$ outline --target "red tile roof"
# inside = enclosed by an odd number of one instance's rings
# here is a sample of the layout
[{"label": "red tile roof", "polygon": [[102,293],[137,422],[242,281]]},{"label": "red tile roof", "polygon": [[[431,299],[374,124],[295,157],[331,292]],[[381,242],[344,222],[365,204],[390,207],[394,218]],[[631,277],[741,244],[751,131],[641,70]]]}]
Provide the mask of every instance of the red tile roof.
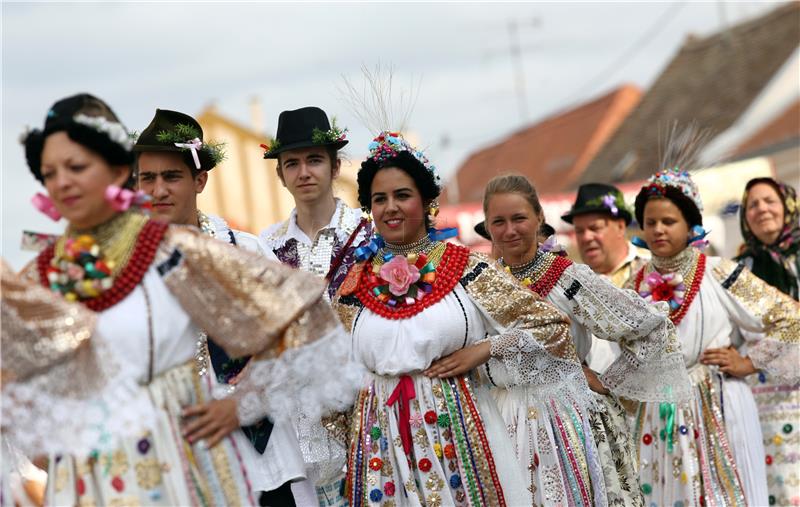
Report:
[{"label": "red tile roof", "polygon": [[[643,92],[633,85],[623,85],[607,94],[592,101],[551,116],[531,126],[517,132],[496,144],[473,153],[456,171],[460,202],[473,202],[481,200],[485,184],[497,174],[512,172],[523,174],[533,181],[540,193],[560,192],[572,187],[589,162],[639,101]],[[441,202],[447,202],[447,195],[442,195]]]},{"label": "red tile roof", "polygon": [[592,161],[581,177],[580,183],[593,182],[617,182],[644,179],[659,169],[660,160],[659,147],[673,121],[683,126],[694,122],[701,128],[710,130],[712,137],[722,133],[733,125],[797,48],[800,41],[800,2],[789,2],[760,17],[747,21],[705,38],[690,37],[647,92],[639,104]]},{"label": "red tile roof", "polygon": [[800,100],[797,100],[784,111],[778,115],[755,133],[748,139],[742,142],[735,150],[735,156],[740,156],[759,151],[784,142],[800,138]]}]

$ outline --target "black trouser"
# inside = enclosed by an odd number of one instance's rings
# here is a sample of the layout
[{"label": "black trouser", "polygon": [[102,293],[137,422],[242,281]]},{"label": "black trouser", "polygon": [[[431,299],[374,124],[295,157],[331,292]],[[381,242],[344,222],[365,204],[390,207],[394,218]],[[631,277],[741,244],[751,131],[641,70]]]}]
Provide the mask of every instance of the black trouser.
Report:
[{"label": "black trouser", "polygon": [[264,507],[296,507],[290,485],[290,482],[286,482],[278,488],[267,492],[262,492],[259,498],[259,506]]}]

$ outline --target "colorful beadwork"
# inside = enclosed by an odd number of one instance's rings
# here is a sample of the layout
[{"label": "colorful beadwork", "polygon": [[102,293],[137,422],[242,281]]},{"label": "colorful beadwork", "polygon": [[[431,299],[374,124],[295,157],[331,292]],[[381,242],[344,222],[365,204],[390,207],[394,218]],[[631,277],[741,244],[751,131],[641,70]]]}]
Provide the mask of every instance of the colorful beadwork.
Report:
[{"label": "colorful beadwork", "polygon": [[[132,254],[125,265],[113,279],[113,285],[94,296],[79,300],[93,311],[99,312],[111,307],[126,297],[139,283],[152,262],[159,244],[168,227],[165,223],[154,221],[147,221],[136,238]],[[61,287],[52,287],[50,280],[50,275],[55,268],[60,271],[60,267],[53,266],[56,245],[51,245],[41,252],[37,259],[37,264],[41,285],[62,292]],[[77,248],[82,248],[82,243]]]},{"label": "colorful beadwork", "polygon": [[435,412],[431,410],[432,411],[427,411],[424,416],[425,422],[429,424],[435,424],[437,421],[437,416]]},{"label": "colorful beadwork", "polygon": [[557,283],[563,273],[572,263],[569,259],[554,254],[539,251],[531,262],[519,267],[514,267],[506,265],[501,261],[507,271],[517,278],[526,287],[533,291],[541,297],[545,298]]},{"label": "colorful beadwork", "polygon": [[379,458],[375,457],[375,458],[370,459],[369,464],[370,469],[374,471],[380,471],[383,466],[383,461]]},{"label": "colorful beadwork", "polygon": [[[355,295],[367,308],[387,319],[403,319],[411,317],[439,301],[451,292],[460,279],[469,258],[469,249],[448,243],[437,267],[433,267],[424,255],[419,255],[414,265],[422,264],[421,277],[415,284],[417,288],[415,294],[409,293],[402,297],[396,297],[389,292],[389,283],[369,269],[363,269]],[[431,271],[426,271],[429,264]]]},{"label": "colorful beadwork", "polygon": [[424,459],[419,460],[418,465],[419,470],[423,472],[427,472],[431,470],[432,464],[430,460],[426,458],[422,458]]},{"label": "colorful beadwork", "polygon": [[[695,263],[686,279],[689,280],[689,289],[685,294],[681,303],[677,308],[670,306],[670,318],[675,326],[681,322],[698,292],[705,272],[706,256],[700,252],[697,256]],[[640,288],[642,284],[647,266],[645,266],[637,273],[634,286],[637,293],[641,293]],[[653,300],[660,301],[654,297]]]}]

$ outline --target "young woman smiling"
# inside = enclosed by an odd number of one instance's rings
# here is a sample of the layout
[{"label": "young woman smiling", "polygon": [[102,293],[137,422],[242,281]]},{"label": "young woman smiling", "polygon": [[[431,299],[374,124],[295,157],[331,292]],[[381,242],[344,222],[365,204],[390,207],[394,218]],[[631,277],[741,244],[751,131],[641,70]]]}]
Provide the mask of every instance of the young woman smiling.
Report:
[{"label": "young woman smiling", "polygon": [[[689,173],[666,160],[663,166],[675,168],[657,172],[640,191],[635,202],[636,217],[644,232],[644,239],[654,258],[628,283],[649,301],[668,301],[671,308],[670,317],[677,329],[685,361],[693,386],[692,402],[677,405],[649,403],[641,405],[636,421],[635,434],[638,441],[642,488],[647,502],[663,505],[697,506],[714,503],[721,505],[771,505],[768,497],[764,454],[756,404],[744,378],[761,370],[794,383],[798,379],[800,308],[797,303],[756,277],[743,265],[702,254],[695,246],[702,244],[705,233],[702,228],[702,203],[696,186]],[[742,336],[746,342],[747,355],[742,355]],[[668,149],[668,153],[680,153],[680,149]],[[773,461],[767,456],[766,466]]]},{"label": "young woman smiling", "polygon": [[440,192],[436,171],[421,152],[409,145],[398,133],[382,132],[370,146],[370,155],[362,164],[358,176],[360,204],[371,213],[379,236],[359,251],[361,262],[353,266],[333,302],[352,338],[354,355],[369,371],[353,413],[352,441],[348,461],[348,482],[351,506],[384,503],[398,505],[529,505],[525,470],[518,464],[503,420],[488,389],[489,379],[478,374],[478,367],[490,361],[492,373],[511,385],[530,385],[552,395],[581,401],[583,410],[591,397],[569,336],[567,321],[561,314],[526,290],[493,262],[462,247],[441,241],[441,234],[430,228],[430,210]]},{"label": "young woman smiling", "polygon": [[[248,474],[256,473],[242,454],[255,451],[242,432],[214,434],[207,442],[183,436],[183,408],[212,398],[194,358],[199,330],[210,333],[232,357],[256,355],[233,393],[240,422],[248,425],[267,415],[280,418],[299,410],[317,418],[328,409],[347,407],[355,393],[353,377],[327,371],[306,378],[307,365],[313,355],[348,366],[347,352],[337,341],[345,336],[321,294],[323,287],[313,276],[299,273],[211,238],[194,229],[175,227],[151,220],[131,203],[142,202],[140,195],[130,190],[133,140],[107,104],[92,95],[82,94],[59,100],[48,112],[43,129],[25,135],[26,156],[33,176],[45,185],[48,196],[39,194],[34,202],[53,219],[67,219],[67,230],[24,271],[27,278],[96,313],[95,343],[65,366],[63,361],[52,361],[29,378],[3,383],[3,433],[27,455],[51,452],[64,454],[50,461],[47,503],[57,505],[256,505]],[[54,350],[29,344],[29,350],[15,350],[20,357],[53,354]],[[18,315],[35,323],[43,314],[34,301]],[[103,372],[90,382],[70,369]],[[339,396],[318,398],[323,386]],[[75,322],[70,318],[54,330],[58,334]],[[136,402],[121,404],[123,397]]]},{"label": "young woman smiling", "polygon": [[[572,335],[579,359],[584,360],[590,351],[592,336],[619,343],[624,352],[601,379],[585,365],[584,370],[589,385],[596,394],[597,408],[590,411],[590,429],[577,427],[576,431],[590,433],[594,439],[586,445],[595,447],[586,457],[599,457],[599,468],[590,462],[585,470],[571,471],[569,461],[559,457],[564,474],[562,488],[567,488],[574,476],[583,477],[595,491],[604,492],[604,497],[592,504],[625,505],[644,505],[625,413],[616,396],[643,401],[671,401],[688,397],[689,385],[677,344],[677,338],[664,310],[649,305],[632,291],[619,289],[584,265],[574,264],[566,258],[539,248],[538,232],[544,217],[541,205],[533,185],[522,175],[497,176],[488,183],[484,195],[484,211],[493,244],[501,255],[499,262],[524,285],[570,317]],[[525,390],[515,389],[507,391],[498,389],[495,393],[508,426],[512,429],[518,456],[525,466],[534,465],[547,455],[545,442],[536,442],[537,429],[543,427],[556,434],[557,428],[551,427],[542,409],[542,417],[531,417],[528,410],[532,403]],[[542,505],[550,495],[545,477],[536,476],[537,466],[532,466],[533,504]]]}]

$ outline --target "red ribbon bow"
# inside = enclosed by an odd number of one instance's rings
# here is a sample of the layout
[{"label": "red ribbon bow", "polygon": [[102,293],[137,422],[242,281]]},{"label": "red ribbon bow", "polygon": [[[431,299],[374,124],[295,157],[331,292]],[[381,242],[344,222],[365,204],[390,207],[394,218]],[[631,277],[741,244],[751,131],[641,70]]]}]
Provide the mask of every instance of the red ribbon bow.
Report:
[{"label": "red ribbon bow", "polygon": [[412,443],[412,437],[410,423],[410,414],[409,403],[416,395],[414,384],[410,376],[404,375],[400,377],[398,384],[387,401],[387,406],[392,406],[394,403],[399,401],[398,412],[399,410],[400,436],[405,454],[410,454]]}]

